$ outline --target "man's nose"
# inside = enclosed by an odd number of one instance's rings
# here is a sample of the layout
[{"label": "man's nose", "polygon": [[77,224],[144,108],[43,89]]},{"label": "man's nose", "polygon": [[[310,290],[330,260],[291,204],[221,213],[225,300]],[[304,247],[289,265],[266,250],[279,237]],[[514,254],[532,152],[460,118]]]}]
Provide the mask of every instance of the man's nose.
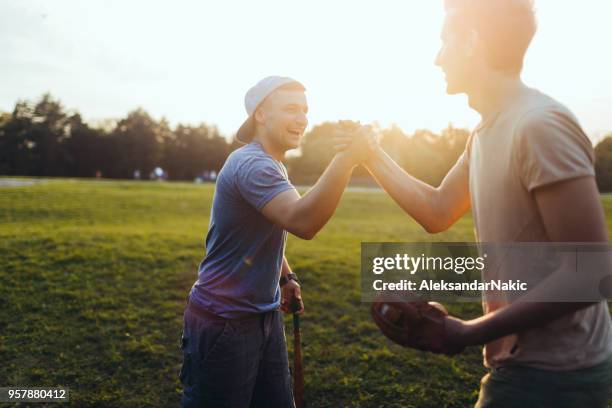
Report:
[{"label": "man's nose", "polygon": [[440,49],[437,54],[434,61],[434,64],[439,67],[441,66],[442,58],[442,49]]}]

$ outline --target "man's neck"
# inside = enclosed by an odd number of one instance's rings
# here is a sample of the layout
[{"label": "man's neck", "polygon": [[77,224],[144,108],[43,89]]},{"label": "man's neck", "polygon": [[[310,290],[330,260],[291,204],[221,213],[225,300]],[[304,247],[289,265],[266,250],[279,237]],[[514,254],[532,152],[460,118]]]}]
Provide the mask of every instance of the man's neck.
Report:
[{"label": "man's neck", "polygon": [[492,116],[499,112],[506,104],[516,98],[526,88],[519,75],[513,76],[495,72],[480,81],[476,89],[468,93],[469,103],[470,107],[475,110],[481,115],[482,121],[486,121]]},{"label": "man's neck", "polygon": [[257,135],[252,139],[262,145],[263,150],[271,156],[278,161],[283,161],[285,154],[285,149],[279,148],[276,144],[272,143],[269,139],[261,135]]}]

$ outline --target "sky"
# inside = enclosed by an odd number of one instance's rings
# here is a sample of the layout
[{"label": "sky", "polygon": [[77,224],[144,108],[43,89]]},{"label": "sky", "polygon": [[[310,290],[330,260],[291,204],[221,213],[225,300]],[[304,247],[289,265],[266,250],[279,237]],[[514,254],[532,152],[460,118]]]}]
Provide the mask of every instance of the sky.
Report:
[{"label": "sky", "polygon": [[[105,119],[122,117],[140,106],[157,119],[164,117],[172,124],[206,122],[217,126],[225,136],[232,136],[246,116],[243,103],[245,91],[265,75],[288,75],[305,83],[310,109],[310,127],[327,120],[350,119],[386,127],[395,123],[407,132],[425,128],[438,132],[449,124],[472,129],[480,117],[468,107],[465,95],[446,96],[444,78],[433,62],[440,46],[439,36],[444,14],[441,0],[381,0],[375,1],[313,0],[304,3],[290,0],[230,1],[41,0],[0,1],[0,111],[11,111],[18,99],[36,100],[48,91],[68,109],[77,109],[87,121],[94,124]],[[609,0],[536,0],[539,28],[526,59],[523,77],[526,83],[548,93],[572,109],[594,143],[612,130],[612,58],[609,28],[612,4]]]}]

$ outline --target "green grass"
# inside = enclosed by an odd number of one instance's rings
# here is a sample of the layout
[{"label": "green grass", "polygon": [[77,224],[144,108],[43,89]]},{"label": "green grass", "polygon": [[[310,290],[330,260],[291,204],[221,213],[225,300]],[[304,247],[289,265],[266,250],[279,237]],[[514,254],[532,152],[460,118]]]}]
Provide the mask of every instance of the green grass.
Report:
[{"label": "green grass", "polygon": [[[182,357],[179,346],[185,297],[197,276],[197,265],[203,256],[213,189],[210,185],[167,183],[55,180],[29,186],[0,188],[0,386],[65,386],[71,388],[71,406],[156,407],[178,406],[182,389],[177,377]],[[368,305],[360,303],[359,259],[361,241],[473,241],[473,222],[468,215],[448,232],[433,236],[426,234],[416,223],[407,218],[385,194],[373,192],[347,192],[334,218],[312,242],[290,237],[286,255],[302,281],[306,312],[301,321],[308,407],[461,407],[474,405],[483,371],[480,348],[469,348],[456,359],[402,349],[389,343],[378,331],[369,317]],[[449,305],[452,312],[466,318],[479,315],[479,303]],[[603,198],[607,214],[612,216],[612,197]],[[290,319],[286,318],[287,338],[292,338]]]}]

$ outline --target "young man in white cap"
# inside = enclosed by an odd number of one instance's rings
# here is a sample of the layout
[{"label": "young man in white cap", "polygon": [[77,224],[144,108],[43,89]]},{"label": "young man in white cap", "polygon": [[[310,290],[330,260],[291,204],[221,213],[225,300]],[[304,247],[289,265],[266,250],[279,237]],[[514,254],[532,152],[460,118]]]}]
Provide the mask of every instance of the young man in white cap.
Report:
[{"label": "young man in white cap", "polygon": [[[449,228],[471,208],[477,240],[486,243],[537,242],[608,242],[605,218],[594,176],[594,156],[591,143],[570,111],[552,98],[524,85],[520,77],[524,56],[537,28],[531,0],[446,0],[446,19],[442,35],[443,44],[435,62],[445,73],[448,94],[467,93],[470,106],[481,114],[483,120],[472,133],[465,151],[438,188],[432,187],[410,176],[378,147],[366,166],[379,183],[405,211],[432,234]],[[612,327],[607,302],[509,302],[484,297],[484,317],[470,321],[448,318],[446,322],[446,340],[457,347],[484,344],[484,363],[491,370],[482,381],[477,407],[607,407],[612,387]],[[574,277],[575,291],[587,277],[582,274]]]},{"label": "young man in white cap", "polygon": [[184,387],[182,407],[293,407],[293,401],[281,310],[289,313],[292,302],[297,301],[303,311],[299,284],[284,255],[287,231],[303,239],[312,239],[331,217],[336,208],[353,169],[369,154],[366,137],[357,138],[351,149],[336,155],[317,183],[302,198],[289,181],[282,160],[286,151],[297,147],[307,125],[308,106],[303,85],[291,78],[274,76],[262,79],[246,93],[245,102],[248,117],[237,133],[237,138],[247,144],[230,155],[218,176],[206,244],[206,256],[200,265],[198,279],[192,287],[184,316],[182,343],[184,359],[180,377]]}]

